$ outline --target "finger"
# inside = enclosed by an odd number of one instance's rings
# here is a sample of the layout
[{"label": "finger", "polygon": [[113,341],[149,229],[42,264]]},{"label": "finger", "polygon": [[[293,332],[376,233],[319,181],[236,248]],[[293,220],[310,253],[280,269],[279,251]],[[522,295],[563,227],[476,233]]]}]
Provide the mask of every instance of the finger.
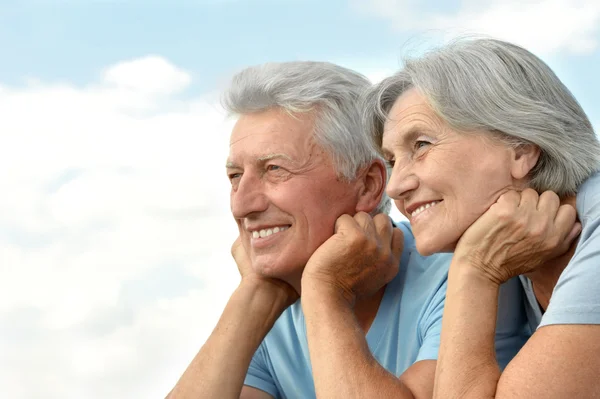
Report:
[{"label": "finger", "polygon": [[510,206],[516,208],[518,207],[521,199],[521,194],[515,190],[511,190],[501,195],[496,202],[500,205],[505,205]]},{"label": "finger", "polygon": [[548,215],[555,219],[557,213],[560,206],[560,199],[556,193],[552,191],[545,191],[540,195],[538,200],[537,209],[544,214]]},{"label": "finger", "polygon": [[535,190],[528,188],[521,192],[520,199],[519,207],[525,209],[530,210],[532,209],[536,211],[539,199],[539,194]]},{"label": "finger", "polygon": [[573,226],[572,230],[571,231],[567,237],[566,240],[570,246],[576,238],[578,238],[582,231],[582,225],[580,222],[576,222]]},{"label": "finger", "polygon": [[356,222],[353,217],[348,214],[343,214],[337,218],[334,227],[334,234],[346,234],[350,231],[358,229]]},{"label": "finger", "polygon": [[559,207],[558,211],[554,220],[554,224],[555,228],[560,235],[563,240],[566,240],[572,232],[574,225],[577,220],[577,216],[575,208],[570,205],[566,204]]},{"label": "finger", "polygon": [[391,218],[385,214],[378,214],[373,217],[373,222],[375,229],[376,234],[385,242],[391,242],[393,227]]},{"label": "finger", "polygon": [[364,212],[359,212],[354,215],[354,219],[359,228],[369,237],[373,237],[376,236],[377,232],[374,224],[373,219],[368,213]]},{"label": "finger", "polygon": [[242,246],[241,238],[239,235],[232,245],[231,250],[231,255],[235,257],[235,255],[240,248],[241,244]]}]

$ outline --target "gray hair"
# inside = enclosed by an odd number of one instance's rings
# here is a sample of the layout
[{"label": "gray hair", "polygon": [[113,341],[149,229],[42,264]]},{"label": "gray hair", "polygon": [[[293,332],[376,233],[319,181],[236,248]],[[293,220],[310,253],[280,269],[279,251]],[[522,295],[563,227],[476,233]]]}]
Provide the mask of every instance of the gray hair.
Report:
[{"label": "gray hair", "polygon": [[589,119],[573,95],[544,62],[532,53],[516,45],[493,39],[459,39],[417,58],[406,60],[404,68],[394,75],[384,80],[370,90],[364,98],[364,122],[376,145],[380,148],[386,117],[395,102],[407,89],[415,88],[423,95],[435,112],[453,128],[459,131],[485,130],[496,136],[509,145],[516,147],[532,143],[540,148],[540,158],[530,174],[530,186],[539,192],[550,190],[557,192],[561,197],[574,194],[581,183],[600,168],[600,145]]},{"label": "gray hair", "polygon": [[[222,97],[222,105],[230,114],[239,115],[259,112],[274,108],[280,108],[292,113],[315,112],[314,137],[316,143],[330,155],[337,174],[340,179],[348,181],[354,180],[359,170],[373,161],[381,158],[369,135],[363,129],[361,120],[360,97],[372,85],[363,75],[334,64],[322,62],[301,62],[268,63],[247,68],[236,74]],[[389,197],[384,193],[381,202],[373,213],[388,213],[391,207]]]}]

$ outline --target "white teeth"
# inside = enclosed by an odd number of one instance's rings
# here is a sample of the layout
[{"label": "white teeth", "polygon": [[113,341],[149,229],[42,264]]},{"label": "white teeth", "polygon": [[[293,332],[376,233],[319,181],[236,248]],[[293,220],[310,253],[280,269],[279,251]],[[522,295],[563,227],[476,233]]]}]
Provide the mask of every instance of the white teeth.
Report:
[{"label": "white teeth", "polygon": [[263,229],[256,231],[254,231],[250,234],[252,234],[252,238],[264,238],[270,236],[270,235],[282,232],[288,229],[289,226],[281,226],[270,229],[272,228],[267,229]]},{"label": "white teeth", "polygon": [[433,201],[431,202],[421,206],[415,210],[411,213],[411,217],[414,217],[422,212],[427,209],[438,204],[441,201]]}]

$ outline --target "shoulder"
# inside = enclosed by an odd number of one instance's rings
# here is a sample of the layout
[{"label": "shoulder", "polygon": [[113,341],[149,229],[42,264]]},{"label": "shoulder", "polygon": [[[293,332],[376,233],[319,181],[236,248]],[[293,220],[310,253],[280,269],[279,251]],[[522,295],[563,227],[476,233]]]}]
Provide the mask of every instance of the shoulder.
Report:
[{"label": "shoulder", "polygon": [[577,214],[584,225],[591,221],[600,219],[600,172],[596,172],[583,183],[579,188],[577,195],[576,208],[577,206]]},{"label": "shoulder", "polygon": [[577,212],[582,224],[582,231],[574,255],[560,277],[554,290],[547,310],[542,319],[541,326],[552,324],[600,324],[600,292],[597,287],[600,286],[600,238],[600,174],[596,173],[581,186],[577,196]]}]

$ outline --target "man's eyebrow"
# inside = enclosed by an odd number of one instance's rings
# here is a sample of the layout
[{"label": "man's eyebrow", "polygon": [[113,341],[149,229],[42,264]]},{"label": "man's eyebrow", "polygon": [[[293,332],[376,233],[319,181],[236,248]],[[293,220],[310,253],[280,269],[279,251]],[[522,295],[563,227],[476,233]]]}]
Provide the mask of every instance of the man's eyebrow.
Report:
[{"label": "man's eyebrow", "polygon": [[[284,159],[289,161],[292,162],[292,158],[286,154],[280,153],[273,153],[271,154],[267,154],[263,156],[258,157],[256,160],[257,163],[261,163],[269,160],[276,159]],[[235,169],[240,167],[232,161],[227,161],[225,167],[231,169]]]},{"label": "man's eyebrow", "polygon": [[282,158],[283,159],[290,161],[292,161],[291,157],[285,154],[281,153],[271,153],[273,154],[268,154],[260,157],[256,159],[259,162],[264,162],[269,160]]}]

